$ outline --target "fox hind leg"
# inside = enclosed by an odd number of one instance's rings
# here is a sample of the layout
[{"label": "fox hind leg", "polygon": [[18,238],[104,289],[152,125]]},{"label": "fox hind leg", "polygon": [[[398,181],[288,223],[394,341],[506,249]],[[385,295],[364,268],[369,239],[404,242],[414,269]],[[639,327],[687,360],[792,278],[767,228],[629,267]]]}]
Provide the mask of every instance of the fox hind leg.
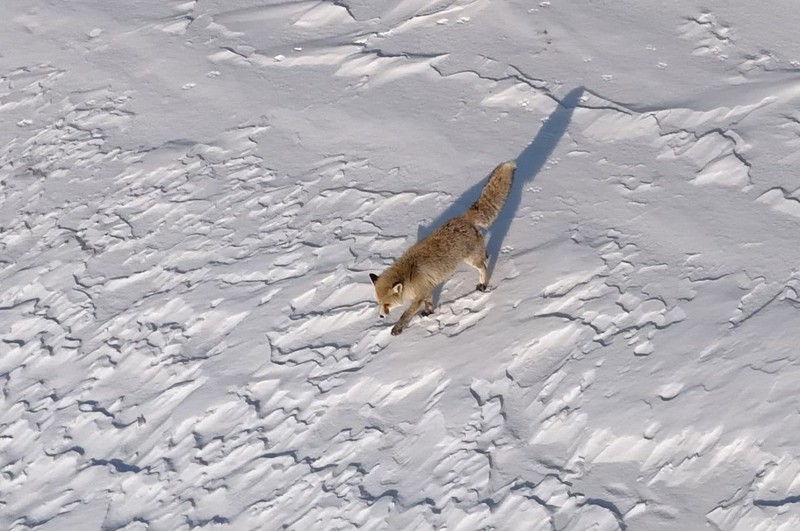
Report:
[{"label": "fox hind leg", "polygon": [[488,257],[485,248],[482,244],[480,250],[465,260],[468,264],[477,270],[479,274],[479,282],[476,287],[477,290],[482,291],[486,291],[488,284],[489,275],[487,265]]}]

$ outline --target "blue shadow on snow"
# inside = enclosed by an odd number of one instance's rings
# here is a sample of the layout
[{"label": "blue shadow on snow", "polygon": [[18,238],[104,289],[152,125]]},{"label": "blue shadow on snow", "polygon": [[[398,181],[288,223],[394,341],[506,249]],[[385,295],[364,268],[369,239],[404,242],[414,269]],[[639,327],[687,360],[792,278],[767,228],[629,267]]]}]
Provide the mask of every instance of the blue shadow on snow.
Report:
[{"label": "blue shadow on snow", "polygon": [[[572,114],[583,92],[583,87],[578,87],[567,94],[541,127],[532,141],[516,158],[517,167],[512,186],[505,204],[494,223],[490,228],[487,242],[488,266],[490,278],[511,224],[522,201],[523,190],[538,174],[564,134],[571,120]],[[418,227],[418,242],[448,220],[463,213],[478,197],[486,182],[485,178],[471,187],[456,200],[437,218],[428,225]],[[438,286],[433,295],[435,304],[437,304],[443,286]]]}]

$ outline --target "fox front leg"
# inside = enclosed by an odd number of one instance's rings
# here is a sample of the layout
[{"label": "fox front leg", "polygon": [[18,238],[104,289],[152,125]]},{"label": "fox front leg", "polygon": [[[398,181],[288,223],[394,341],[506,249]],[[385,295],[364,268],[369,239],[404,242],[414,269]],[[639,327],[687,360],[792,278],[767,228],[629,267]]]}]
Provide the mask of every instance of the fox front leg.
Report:
[{"label": "fox front leg", "polygon": [[424,299],[415,299],[404,312],[391,330],[391,335],[399,335],[407,325],[410,320],[419,310],[424,303]]},{"label": "fox front leg", "polygon": [[420,314],[423,316],[428,316],[433,314],[435,307],[432,299],[432,295],[428,295],[423,301],[424,307]]}]

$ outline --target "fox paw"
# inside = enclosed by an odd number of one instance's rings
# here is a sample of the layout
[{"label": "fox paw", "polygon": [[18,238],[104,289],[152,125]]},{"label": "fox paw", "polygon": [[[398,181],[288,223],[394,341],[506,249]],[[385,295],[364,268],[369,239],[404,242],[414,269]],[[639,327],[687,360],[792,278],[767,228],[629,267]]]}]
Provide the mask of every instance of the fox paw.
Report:
[{"label": "fox paw", "polygon": [[476,287],[476,290],[483,292],[487,291],[487,285],[482,283],[478,283]]},{"label": "fox paw", "polygon": [[396,324],[396,325],[393,326],[391,330],[391,335],[395,336],[400,334],[403,330],[403,327]]},{"label": "fox paw", "polygon": [[420,315],[424,317],[426,317],[431,315],[435,312],[434,311],[431,307],[431,309],[426,309],[420,312]]}]

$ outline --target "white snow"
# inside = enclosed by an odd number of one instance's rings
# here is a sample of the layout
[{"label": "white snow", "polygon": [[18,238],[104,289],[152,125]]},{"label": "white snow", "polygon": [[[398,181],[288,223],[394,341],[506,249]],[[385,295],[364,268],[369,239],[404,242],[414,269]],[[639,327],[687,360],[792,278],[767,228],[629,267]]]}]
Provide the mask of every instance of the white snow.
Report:
[{"label": "white snow", "polygon": [[[484,0],[377,0],[60,2],[3,0],[0,36],[0,528],[12,530],[354,529],[675,530],[775,531],[800,529],[800,175],[800,45],[796,4],[787,0],[768,2],[504,2]],[[487,243],[493,269],[489,293],[474,292],[475,272],[466,266],[443,286],[434,315],[414,318],[401,336],[390,337],[391,321],[379,320],[368,273],[379,272],[412,243],[473,202],[494,165],[517,160],[516,183]]]}]

